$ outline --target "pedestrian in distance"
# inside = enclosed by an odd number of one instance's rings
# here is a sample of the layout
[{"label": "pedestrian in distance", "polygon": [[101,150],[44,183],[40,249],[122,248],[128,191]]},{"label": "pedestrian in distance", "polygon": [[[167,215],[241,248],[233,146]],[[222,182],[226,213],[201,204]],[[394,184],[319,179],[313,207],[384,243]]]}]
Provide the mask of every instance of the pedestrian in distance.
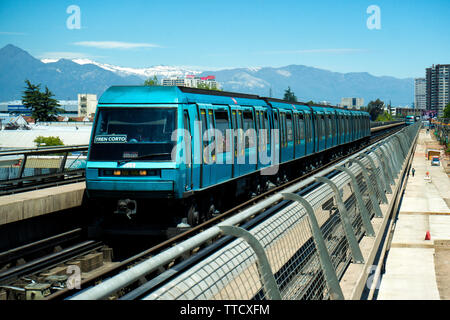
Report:
[{"label": "pedestrian in distance", "polygon": [[413,169],[412,167],[412,175],[414,178],[415,171],[414,167]]}]

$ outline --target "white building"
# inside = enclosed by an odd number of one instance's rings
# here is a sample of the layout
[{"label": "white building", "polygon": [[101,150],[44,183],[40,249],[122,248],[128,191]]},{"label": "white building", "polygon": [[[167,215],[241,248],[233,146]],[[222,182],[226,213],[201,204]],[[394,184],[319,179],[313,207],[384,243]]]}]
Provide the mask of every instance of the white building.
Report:
[{"label": "white building", "polygon": [[93,94],[78,94],[78,117],[82,117],[86,116],[89,117],[93,117],[95,114],[97,106],[97,95]]},{"label": "white building", "polygon": [[165,86],[181,86],[197,88],[201,85],[206,85],[210,88],[216,88],[220,89],[220,87],[214,76],[211,75],[206,77],[201,77],[193,75],[187,75],[183,78],[177,77],[178,78],[173,78],[163,79],[162,81],[162,85]]},{"label": "white building", "polygon": [[416,109],[426,110],[426,79],[424,78],[416,78],[415,81],[415,98],[414,105]]},{"label": "white building", "polygon": [[364,99],[362,98],[356,98],[350,97],[352,98],[342,98],[341,100],[340,107],[346,108],[349,109],[355,109],[359,110],[360,108],[364,106]]}]

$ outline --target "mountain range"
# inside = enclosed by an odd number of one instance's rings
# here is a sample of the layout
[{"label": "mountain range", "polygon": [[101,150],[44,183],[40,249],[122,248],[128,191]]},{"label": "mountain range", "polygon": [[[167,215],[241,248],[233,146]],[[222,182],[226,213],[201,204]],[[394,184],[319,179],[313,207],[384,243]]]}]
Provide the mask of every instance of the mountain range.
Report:
[{"label": "mountain range", "polygon": [[300,101],[328,101],[334,104],[339,103],[342,97],[363,97],[366,105],[369,101],[379,98],[387,102],[391,101],[392,105],[408,105],[413,101],[414,89],[414,82],[412,78],[402,79],[386,76],[378,77],[365,72],[349,73],[341,73],[300,65],[290,65],[283,67],[236,68],[232,69],[209,71],[186,67],[157,65],[149,68],[129,68],[100,63],[85,59],[79,59],[69,60],[65,59],[53,60],[48,59],[40,60],[32,56],[27,52],[13,45],[8,45],[0,49],[0,101],[21,99],[25,84],[23,80],[28,79],[33,83],[41,83],[44,89],[46,85],[55,95],[57,99],[70,100],[76,100],[78,93],[93,93],[99,96],[111,85],[135,85],[142,84],[144,79],[156,75],[159,79],[163,78],[193,74],[203,76],[213,74],[221,85],[223,90],[236,92],[249,93],[278,98],[282,98],[284,92],[289,86]]}]

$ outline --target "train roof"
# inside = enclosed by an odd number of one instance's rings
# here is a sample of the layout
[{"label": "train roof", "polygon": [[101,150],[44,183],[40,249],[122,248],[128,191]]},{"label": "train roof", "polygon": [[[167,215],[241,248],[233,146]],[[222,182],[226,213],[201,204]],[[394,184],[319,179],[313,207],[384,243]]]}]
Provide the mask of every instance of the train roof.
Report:
[{"label": "train roof", "polygon": [[103,93],[99,100],[99,105],[113,105],[117,104],[124,105],[149,104],[154,104],[161,103],[165,104],[178,103],[202,103],[238,105],[244,105],[267,106],[266,102],[256,95],[252,95],[239,93],[209,90],[174,86],[112,86]]},{"label": "train roof", "polygon": [[319,111],[335,111],[346,114],[356,113],[361,114],[367,114],[367,112],[361,111],[350,110],[334,106],[318,105],[316,104],[312,105],[302,102],[292,102],[274,98],[262,97],[256,95],[233,92],[209,90],[177,86],[142,86],[112,86],[105,91],[100,98],[98,104],[112,106],[118,105],[123,106],[131,106],[145,104],[199,103],[210,104],[240,105],[245,106],[247,105],[267,107],[269,103],[275,107],[288,109],[307,110],[315,109]]}]

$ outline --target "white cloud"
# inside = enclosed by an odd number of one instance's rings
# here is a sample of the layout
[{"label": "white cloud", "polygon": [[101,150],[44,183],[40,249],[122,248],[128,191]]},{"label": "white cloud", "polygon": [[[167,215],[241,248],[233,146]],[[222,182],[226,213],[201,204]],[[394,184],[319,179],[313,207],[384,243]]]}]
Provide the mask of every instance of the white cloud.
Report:
[{"label": "white cloud", "polygon": [[124,49],[145,48],[158,48],[162,47],[156,44],[146,43],[134,43],[114,41],[82,41],[80,42],[76,42],[73,44],[79,46],[92,47],[102,49]]}]

